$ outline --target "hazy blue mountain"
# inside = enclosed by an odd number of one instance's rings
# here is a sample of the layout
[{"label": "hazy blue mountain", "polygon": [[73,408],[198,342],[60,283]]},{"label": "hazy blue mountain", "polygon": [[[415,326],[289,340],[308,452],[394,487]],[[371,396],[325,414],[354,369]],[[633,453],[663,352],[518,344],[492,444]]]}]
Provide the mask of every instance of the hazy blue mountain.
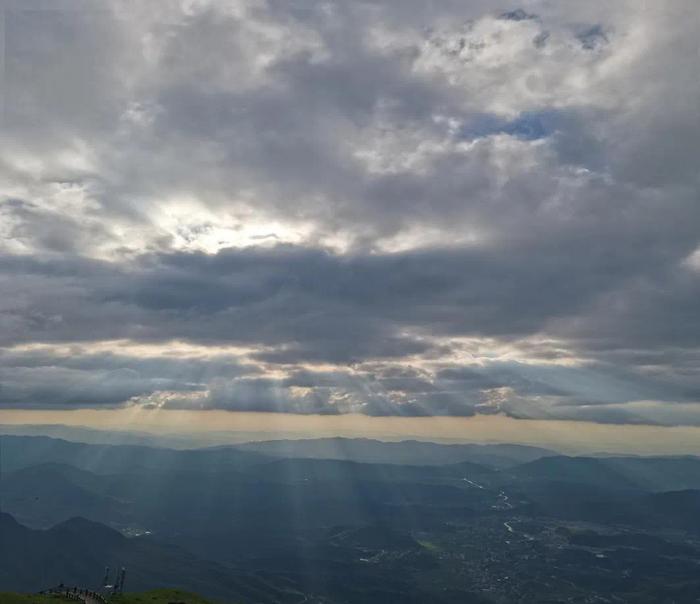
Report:
[{"label": "hazy blue mountain", "polygon": [[19,522],[35,528],[46,528],[72,517],[78,515],[94,520],[117,523],[125,516],[124,502],[118,498],[105,494],[107,484],[104,477],[64,464],[40,464],[5,474],[2,478],[2,504],[4,509],[11,511]]},{"label": "hazy blue mountain", "polygon": [[700,458],[692,456],[638,457],[626,457],[610,457],[603,460],[603,464],[608,468],[622,474],[640,487],[655,491],[672,491],[690,489],[700,489]]},{"label": "hazy blue mountain", "polygon": [[613,489],[642,489],[652,491],[664,491],[700,488],[700,458],[694,457],[617,457],[601,458],[554,456],[540,459],[509,469],[509,474],[520,479],[555,481],[584,484]]},{"label": "hazy blue mountain", "polygon": [[88,444],[127,445],[173,448],[174,449],[195,448],[202,445],[203,439],[184,435],[161,435],[148,432],[133,430],[104,430],[80,426],[31,424],[9,425],[0,425],[0,435],[33,436],[43,436]]},{"label": "hazy blue mountain", "polygon": [[55,425],[0,425],[0,435],[27,436],[42,436],[78,443],[102,445],[124,445],[176,449],[195,449],[199,448],[220,449],[234,448],[243,451],[258,452],[277,457],[283,457],[349,460],[370,463],[385,463],[415,465],[437,465],[468,461],[493,467],[506,467],[559,453],[541,447],[507,444],[451,444],[412,440],[390,442],[364,438],[326,438],[314,439],[304,438],[261,440],[261,433],[217,432],[202,434],[161,434],[132,430],[111,431],[77,426]]},{"label": "hazy blue mountain", "polygon": [[634,481],[621,472],[607,466],[604,459],[593,458],[556,456],[536,460],[510,469],[509,473],[513,476],[520,479],[543,480],[561,482],[568,482],[576,484],[584,484],[616,489],[633,488],[637,486]]},{"label": "hazy blue mountain", "polygon": [[700,523],[697,518],[700,510],[700,489],[687,490],[656,493],[645,498],[642,502],[642,506],[657,518],[657,522],[667,525],[674,526],[682,530],[686,530],[696,533],[700,533]]},{"label": "hazy blue mountain", "polygon": [[[315,451],[321,456],[309,455],[284,455],[279,452],[264,453],[255,449],[265,449],[264,443],[254,443],[233,447],[216,447],[188,450],[176,450],[160,447],[149,447],[137,445],[107,445],[80,443],[41,436],[4,435],[2,439],[3,455],[3,469],[7,471],[44,463],[64,463],[99,473],[117,473],[141,468],[166,471],[171,469],[211,471],[217,469],[243,470],[269,461],[273,458],[326,459],[338,462],[351,462],[370,464],[432,466],[458,463],[475,464],[473,470],[483,474],[489,471],[485,466],[514,465],[516,453],[527,460],[543,456],[546,450],[510,445],[492,445],[503,454],[483,454],[484,464],[465,458],[479,456],[471,453],[472,445],[444,445],[413,441],[398,443],[387,443],[349,439],[329,439],[342,443],[348,454],[334,454],[324,445]],[[374,459],[353,459],[350,455],[357,451],[358,458],[365,447],[378,450],[376,455],[363,455]],[[273,448],[289,445],[295,453],[297,441],[278,441]],[[474,445],[477,452],[488,445]],[[510,451],[507,461],[505,451]]]},{"label": "hazy blue mountain", "polygon": [[367,463],[346,460],[302,458],[303,459],[283,459],[262,464],[248,470],[250,472],[260,472],[265,478],[285,481],[320,480],[355,482],[361,480],[367,480],[391,482],[398,481],[408,481],[429,482],[446,478],[461,478],[468,476],[484,479],[494,475],[495,471],[490,468],[469,462],[437,466],[422,466],[391,464]]},{"label": "hazy blue mountain", "polygon": [[0,589],[35,589],[53,581],[98,581],[104,564],[129,566],[133,589],[175,586],[246,604],[281,601],[296,589],[291,601],[330,604],[510,602],[545,602],[551,592],[568,601],[604,600],[613,594],[619,601],[652,604],[669,591],[672,601],[693,602],[700,596],[700,582],[697,578],[700,490],[687,489],[698,479],[697,457],[582,457],[550,456],[498,469],[467,461],[446,464],[368,463],[345,459],[287,458],[229,447],[184,451],[128,445],[116,446],[75,443],[42,437],[5,436],[3,440],[4,462],[14,470],[2,473],[3,508],[24,522],[3,518]]},{"label": "hazy blue mountain", "polygon": [[301,598],[288,581],[281,580],[278,586],[271,579],[230,569],[210,561],[205,561],[173,545],[165,545],[148,538],[129,539],[104,525],[81,518],[74,518],[46,530],[31,530],[18,523],[9,514],[0,514],[0,584],[5,591],[36,591],[62,583],[97,589],[104,574],[104,567],[127,568],[127,589],[142,590],[160,587],[176,587],[231,601],[270,603],[277,602],[298,602]]},{"label": "hazy blue mountain", "polygon": [[143,469],[168,471],[172,469],[186,470],[239,469],[270,459],[260,454],[228,448],[215,448],[188,450],[177,450],[159,447],[150,447],[134,445],[107,445],[79,443],[41,436],[3,435],[2,440],[2,464],[4,472],[44,463],[63,463],[94,472],[106,474]]},{"label": "hazy blue mountain", "polygon": [[[359,526],[378,523],[399,528],[443,522],[451,516],[472,515],[477,508],[488,508],[495,495],[490,491],[471,487],[464,480],[464,470],[461,466],[425,467],[361,464],[332,460],[281,460],[257,465],[245,473],[216,466],[207,471],[167,470],[144,468],[117,474],[95,474],[60,464],[44,464],[21,469],[4,475],[6,486],[5,508],[31,526],[44,527],[78,514],[127,531],[151,531],[160,535],[202,532],[206,533],[240,531],[242,527],[256,526],[268,531],[273,526],[281,533],[299,533],[316,528],[341,524]],[[480,476],[488,477],[494,472],[485,468]],[[471,477],[478,476],[470,463]]]},{"label": "hazy blue mountain", "polygon": [[553,451],[538,447],[504,444],[445,444],[412,440],[389,442],[360,438],[325,438],[321,439],[277,440],[247,443],[235,446],[238,450],[258,452],[279,457],[296,458],[334,459],[370,463],[402,464],[411,465],[441,465],[466,461],[498,468],[506,467],[527,462],[549,455],[558,455]]}]

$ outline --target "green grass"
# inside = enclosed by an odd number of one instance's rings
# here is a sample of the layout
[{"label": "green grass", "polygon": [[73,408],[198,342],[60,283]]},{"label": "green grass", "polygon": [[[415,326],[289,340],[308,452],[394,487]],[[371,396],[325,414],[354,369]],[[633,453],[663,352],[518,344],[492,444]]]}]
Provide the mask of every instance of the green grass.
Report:
[{"label": "green grass", "polygon": [[442,551],[442,547],[435,543],[430,541],[424,540],[418,540],[417,542],[423,547],[429,551],[435,553]]},{"label": "green grass", "polygon": [[169,604],[173,603],[184,604],[211,604],[211,602],[195,594],[175,589],[160,589],[138,593],[126,593],[122,595],[111,598],[109,603],[120,604]]},{"label": "green grass", "polygon": [[8,593],[0,592],[0,604],[60,604],[68,602],[76,602],[58,596],[50,595],[19,594],[15,593]]},{"label": "green grass", "polygon": [[[138,593],[129,593],[109,599],[110,604],[212,604],[211,602],[195,594],[175,589],[161,589]],[[63,604],[67,603],[76,604],[75,600],[66,599],[56,595],[43,595],[8,593],[0,593],[0,604]]]}]

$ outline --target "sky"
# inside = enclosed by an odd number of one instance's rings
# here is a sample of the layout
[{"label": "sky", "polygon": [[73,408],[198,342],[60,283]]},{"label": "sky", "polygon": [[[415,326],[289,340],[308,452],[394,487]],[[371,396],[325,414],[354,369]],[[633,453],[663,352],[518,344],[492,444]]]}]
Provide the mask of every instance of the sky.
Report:
[{"label": "sky", "polygon": [[700,438],[700,44],[697,0],[544,1],[282,0],[175,1],[0,0],[0,103],[0,414],[55,414],[104,410],[136,418],[141,411],[188,412],[192,427],[211,428],[212,419],[251,413],[261,425],[359,416],[371,432],[372,420],[406,419],[453,434],[466,425],[503,425],[503,438],[537,421],[585,434],[673,440],[676,428]]}]

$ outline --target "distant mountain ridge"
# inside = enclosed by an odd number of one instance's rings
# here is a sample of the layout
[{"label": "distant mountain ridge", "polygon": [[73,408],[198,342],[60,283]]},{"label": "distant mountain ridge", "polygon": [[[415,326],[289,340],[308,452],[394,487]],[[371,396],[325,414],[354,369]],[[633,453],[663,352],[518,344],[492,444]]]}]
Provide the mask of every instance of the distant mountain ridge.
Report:
[{"label": "distant mountain ridge", "polygon": [[175,546],[162,544],[147,538],[129,539],[105,525],[77,517],[59,524],[47,530],[32,530],[20,524],[9,514],[1,513],[0,518],[0,584],[5,591],[34,592],[61,584],[97,589],[106,565],[112,568],[126,567],[128,591],[139,591],[161,587],[177,587],[228,601],[234,600],[274,604],[299,601],[299,593],[283,579],[278,587],[269,577],[263,578],[251,573],[232,570],[214,562],[202,560]]},{"label": "distant mountain ridge", "polygon": [[139,445],[112,445],[80,443],[42,436],[3,435],[1,439],[3,452],[2,472],[10,472],[31,466],[52,463],[64,464],[99,474],[116,474],[140,470],[149,471],[217,471],[244,472],[271,461],[283,459],[310,459],[378,465],[410,466],[429,468],[460,463],[465,465],[462,470],[471,474],[483,475],[489,468],[505,468],[555,453],[545,449],[516,445],[448,445],[417,441],[386,442],[360,439],[320,439],[297,441],[270,441],[233,446],[181,450]]},{"label": "distant mountain ridge", "polygon": [[507,470],[514,476],[521,479],[532,479],[589,484],[614,489],[636,489],[654,491],[675,491],[689,489],[700,489],[700,458],[691,456],[647,457],[612,457],[606,458],[553,456],[535,460]]},{"label": "distant mountain ridge", "polygon": [[[291,442],[273,443],[274,454],[224,447],[182,451],[151,447],[83,444],[42,437],[2,436],[4,471],[2,475],[3,510],[14,515],[0,518],[0,589],[36,590],[61,581],[92,587],[101,577],[104,565],[128,567],[128,589],[177,586],[223,600],[265,604],[383,604],[387,602],[453,604],[494,600],[480,598],[497,584],[500,576],[513,573],[513,550],[517,548],[521,585],[530,590],[530,601],[542,601],[539,585],[552,579],[549,560],[557,561],[565,591],[577,580],[590,589],[601,580],[613,579],[622,595],[652,573],[660,590],[668,578],[680,576],[685,582],[677,592],[700,593],[693,556],[698,548],[682,540],[698,534],[697,511],[700,507],[700,458],[688,457],[570,457],[555,454],[501,467],[454,460],[464,448],[413,442],[387,443],[351,439],[292,442],[292,450],[325,455],[333,444],[345,458],[358,449],[372,453],[374,461],[279,456]],[[615,553],[582,551],[573,541],[561,548],[563,535],[573,536],[581,522],[605,525],[595,531],[605,536],[610,526],[618,536],[612,542],[584,536],[582,542],[620,544]],[[399,459],[437,459],[425,453],[449,454],[450,464],[394,463]],[[487,567],[497,562],[499,568],[477,595],[471,589]],[[500,446],[499,455],[523,455],[521,447]],[[631,566],[639,579],[620,579],[618,571]],[[443,574],[472,563],[470,576]],[[688,559],[663,558],[680,552]],[[589,579],[576,573],[583,564]],[[458,579],[459,588],[443,590]],[[666,544],[668,531],[678,532]],[[524,456],[542,454],[525,449]]]},{"label": "distant mountain ridge", "polygon": [[245,443],[231,446],[237,450],[287,458],[307,458],[344,460],[368,463],[377,463],[411,465],[442,465],[461,462],[470,462],[497,468],[508,467],[558,453],[548,449],[525,445],[501,444],[445,444],[426,441],[410,440],[391,442],[360,438],[337,438],[285,440],[275,440]]},{"label": "distant mountain ridge", "polygon": [[259,453],[213,448],[180,450],[139,445],[117,445],[89,444],[42,436],[4,435],[0,438],[2,443],[2,470],[7,472],[35,465],[55,462],[66,464],[82,469],[101,474],[117,473],[141,468],[155,470],[178,468],[182,470],[199,470],[213,467],[237,469],[268,460],[270,458]]},{"label": "distant mountain ridge", "polygon": [[2,487],[2,502],[4,509],[12,511],[18,521],[37,528],[46,528],[66,520],[77,513],[95,520],[118,522],[123,513],[123,504],[116,498],[103,493],[105,483],[103,477],[66,464],[46,463],[20,469],[3,476]]}]

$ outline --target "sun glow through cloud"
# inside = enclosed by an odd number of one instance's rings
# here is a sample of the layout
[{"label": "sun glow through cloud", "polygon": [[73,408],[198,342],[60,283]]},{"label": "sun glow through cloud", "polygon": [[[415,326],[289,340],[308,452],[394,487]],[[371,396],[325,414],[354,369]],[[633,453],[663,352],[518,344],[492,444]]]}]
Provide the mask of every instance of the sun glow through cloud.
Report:
[{"label": "sun glow through cloud", "polygon": [[307,604],[578,602],[700,602],[700,186],[699,1],[535,0],[504,6],[490,0],[292,0],[0,0],[0,604],[21,590],[38,603],[66,596],[88,604],[176,603]]},{"label": "sun glow through cloud", "polygon": [[242,414],[263,412],[262,418],[365,416],[365,430],[376,420],[545,422],[690,428],[700,426],[700,383],[697,320],[698,194],[697,41],[688,3],[649,6],[535,2],[499,12],[488,3],[417,5],[391,1],[373,4],[236,2],[171,2],[160,9],[105,1],[97,11],[69,2],[53,7],[4,6],[3,145],[0,151],[0,409],[37,410],[183,413]]}]

